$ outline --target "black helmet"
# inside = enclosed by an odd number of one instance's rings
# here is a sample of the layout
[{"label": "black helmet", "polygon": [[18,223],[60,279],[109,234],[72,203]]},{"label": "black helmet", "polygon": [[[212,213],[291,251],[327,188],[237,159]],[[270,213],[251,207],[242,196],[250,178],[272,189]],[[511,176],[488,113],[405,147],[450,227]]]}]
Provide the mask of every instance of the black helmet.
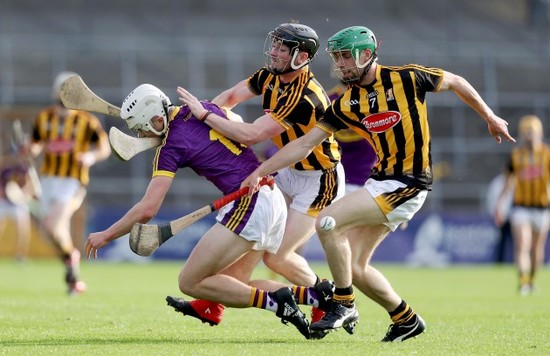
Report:
[{"label": "black helmet", "polygon": [[291,55],[295,48],[299,50],[307,53],[310,60],[312,60],[316,54],[320,46],[319,39],[315,31],[311,28],[305,25],[296,23],[283,23],[276,27],[274,31],[270,32],[270,35],[273,35],[282,39],[284,44],[291,48]]},{"label": "black helmet", "polygon": [[[298,23],[285,23],[279,25],[272,31],[268,33],[264,46],[264,54],[266,61],[266,66],[273,74],[282,74],[297,70],[309,64],[315,56],[320,45],[318,37],[315,31],[309,27]],[[277,59],[271,52],[272,48],[278,43],[289,48],[290,60],[284,60],[287,62],[283,68],[278,68],[276,63]],[[296,65],[295,62],[300,52],[308,54],[308,60]]]}]

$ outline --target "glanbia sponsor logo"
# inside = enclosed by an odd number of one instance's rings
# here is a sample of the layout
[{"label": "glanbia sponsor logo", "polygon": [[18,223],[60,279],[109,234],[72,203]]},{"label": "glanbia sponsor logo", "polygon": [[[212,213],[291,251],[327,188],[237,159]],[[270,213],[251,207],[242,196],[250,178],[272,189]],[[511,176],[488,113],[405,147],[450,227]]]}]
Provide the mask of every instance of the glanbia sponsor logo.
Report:
[{"label": "glanbia sponsor logo", "polygon": [[402,117],[400,113],[395,111],[388,111],[386,112],[373,114],[366,117],[361,120],[362,123],[370,132],[379,133],[387,131],[401,121]]}]

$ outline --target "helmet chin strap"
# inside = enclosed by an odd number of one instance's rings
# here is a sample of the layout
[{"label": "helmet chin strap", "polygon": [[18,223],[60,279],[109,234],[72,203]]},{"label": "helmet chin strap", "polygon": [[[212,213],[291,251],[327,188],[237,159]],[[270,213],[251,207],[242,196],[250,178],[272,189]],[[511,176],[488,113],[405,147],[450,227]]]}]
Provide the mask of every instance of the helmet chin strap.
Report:
[{"label": "helmet chin strap", "polygon": [[347,81],[347,83],[360,83],[365,77],[375,61],[376,61],[377,57],[376,53],[374,53],[369,61],[367,62],[363,65],[362,66],[356,63],[357,68],[363,68],[363,72],[362,73],[358,78],[353,80]]},{"label": "helmet chin strap", "polygon": [[153,132],[155,135],[160,136],[161,136],[167,131],[168,127],[168,123],[167,116],[163,116],[163,129],[160,131],[155,130],[152,123],[149,124],[149,131]]},{"label": "helmet chin strap", "polygon": [[293,70],[297,70],[300,69],[311,62],[309,58],[304,62],[296,67],[295,62],[300,51],[298,50],[296,50],[294,54],[290,63],[290,65]]},{"label": "helmet chin strap", "polygon": [[359,79],[359,82],[361,82],[367,74],[375,61],[376,61],[377,57],[376,52],[372,57],[368,64],[365,67],[362,74],[361,75]]},{"label": "helmet chin strap", "polygon": [[295,62],[297,58],[300,51],[296,50],[293,55],[291,59],[290,64],[288,68],[282,71],[276,70],[272,70],[272,72],[276,75],[280,75],[284,74],[301,69],[302,68],[311,62],[311,60],[309,59],[299,65],[295,65]]}]

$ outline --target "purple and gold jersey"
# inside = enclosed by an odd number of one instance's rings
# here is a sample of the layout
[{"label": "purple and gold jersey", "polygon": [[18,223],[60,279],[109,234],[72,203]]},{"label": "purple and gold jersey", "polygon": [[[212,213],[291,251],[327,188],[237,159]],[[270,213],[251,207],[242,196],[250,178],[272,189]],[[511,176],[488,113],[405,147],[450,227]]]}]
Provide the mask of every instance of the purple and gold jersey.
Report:
[{"label": "purple and gold jersey", "polygon": [[377,66],[375,81],[366,85],[353,85],[328,108],[322,121],[317,123],[318,127],[330,133],[343,129],[350,128],[369,141],[377,154],[378,160],[370,177],[378,180],[393,179],[421,189],[431,189],[433,178],[431,164],[431,140],[428,123],[426,96],[428,92],[437,91],[442,83],[443,70],[438,68],[429,68],[412,64],[404,66]]},{"label": "purple and gold jersey", "polygon": [[[279,148],[304,135],[312,129],[317,121],[320,120],[329,104],[329,100],[326,93],[310,71],[304,71],[290,83],[282,83],[277,75],[273,74],[263,67],[248,79],[248,88],[257,95],[262,95],[262,106],[265,111],[270,113],[273,119],[282,125],[286,130],[278,136],[272,138],[273,143]],[[337,143],[332,135],[318,146],[304,159],[290,167],[300,170],[330,170],[340,161],[340,151]]]},{"label": "purple and gold jersey", "polygon": [[506,172],[514,174],[516,180],[513,203],[513,205],[534,208],[546,208],[550,207],[550,197],[549,193],[550,181],[550,146],[546,145],[542,145],[534,151],[530,150],[525,147],[517,147],[512,150]]},{"label": "purple and gold jersey", "polygon": [[[161,146],[157,149],[153,164],[153,176],[167,176],[173,178],[179,168],[189,167],[199,175],[204,177],[215,185],[225,195],[239,189],[242,181],[258,167],[260,163],[252,149],[227,138],[194,117],[187,106],[176,107],[171,113],[168,130]],[[207,109],[222,117],[226,117],[225,113],[217,106],[209,102],[202,102],[203,106]]]}]

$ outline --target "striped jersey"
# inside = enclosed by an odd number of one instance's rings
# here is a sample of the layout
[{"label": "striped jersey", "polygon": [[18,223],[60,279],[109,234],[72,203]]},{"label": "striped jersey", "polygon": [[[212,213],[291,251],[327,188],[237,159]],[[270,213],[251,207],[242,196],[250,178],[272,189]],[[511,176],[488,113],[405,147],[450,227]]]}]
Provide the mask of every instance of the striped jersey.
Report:
[{"label": "striped jersey", "polygon": [[[329,100],[326,93],[310,71],[304,71],[290,83],[282,83],[277,75],[272,74],[264,67],[248,78],[248,88],[257,95],[262,95],[262,105],[265,112],[269,112],[273,118],[287,130],[272,139],[273,143],[279,148],[304,135],[312,129],[318,120],[320,120],[329,104]],[[325,170],[332,169],[340,161],[340,148],[332,135],[311,152],[306,158],[296,163],[291,167],[299,170]]]},{"label": "striped jersey", "polygon": [[[377,160],[377,156],[369,142],[351,128],[346,128],[335,133],[335,138],[341,149],[341,160],[345,173],[346,184],[359,185],[363,185],[370,176],[373,167]],[[340,84],[327,91],[330,100],[333,101],[346,92],[347,86]]]},{"label": "striped jersey", "polygon": [[428,123],[426,99],[427,92],[437,91],[442,83],[443,70],[438,68],[429,68],[414,64],[402,66],[389,66],[377,65],[375,81],[366,85],[351,85],[345,93],[333,102],[325,114],[324,119],[316,125],[327,132],[334,132],[348,127],[369,141],[376,153],[378,159],[370,176],[376,180],[393,179],[421,189],[430,189],[433,179],[431,165],[431,140]]},{"label": "striped jersey", "polygon": [[550,146],[543,144],[534,151],[524,147],[517,147],[512,150],[507,167],[508,173],[513,174],[515,178],[515,187],[513,200],[513,204],[517,206],[540,208],[546,208],[550,207],[550,199],[549,195],[550,183]]},{"label": "striped jersey", "polygon": [[[33,141],[45,144],[45,154],[40,171],[43,176],[70,177],[77,179],[84,185],[89,184],[89,167],[83,165],[77,161],[78,155],[92,149],[94,145],[99,144],[108,139],[99,119],[88,112],[71,110],[60,110],[53,105],[40,111],[35,120],[33,130]],[[67,115],[60,115],[61,111]]]},{"label": "striped jersey", "polygon": [[[242,181],[261,164],[252,149],[227,138],[194,117],[187,105],[171,110],[168,130],[161,144],[157,149],[153,163],[153,176],[165,176],[173,178],[179,168],[189,167],[199,175],[204,177],[218,188],[225,195],[239,189]],[[207,109],[222,117],[226,117],[225,113],[215,104],[204,101],[203,106]]]}]

